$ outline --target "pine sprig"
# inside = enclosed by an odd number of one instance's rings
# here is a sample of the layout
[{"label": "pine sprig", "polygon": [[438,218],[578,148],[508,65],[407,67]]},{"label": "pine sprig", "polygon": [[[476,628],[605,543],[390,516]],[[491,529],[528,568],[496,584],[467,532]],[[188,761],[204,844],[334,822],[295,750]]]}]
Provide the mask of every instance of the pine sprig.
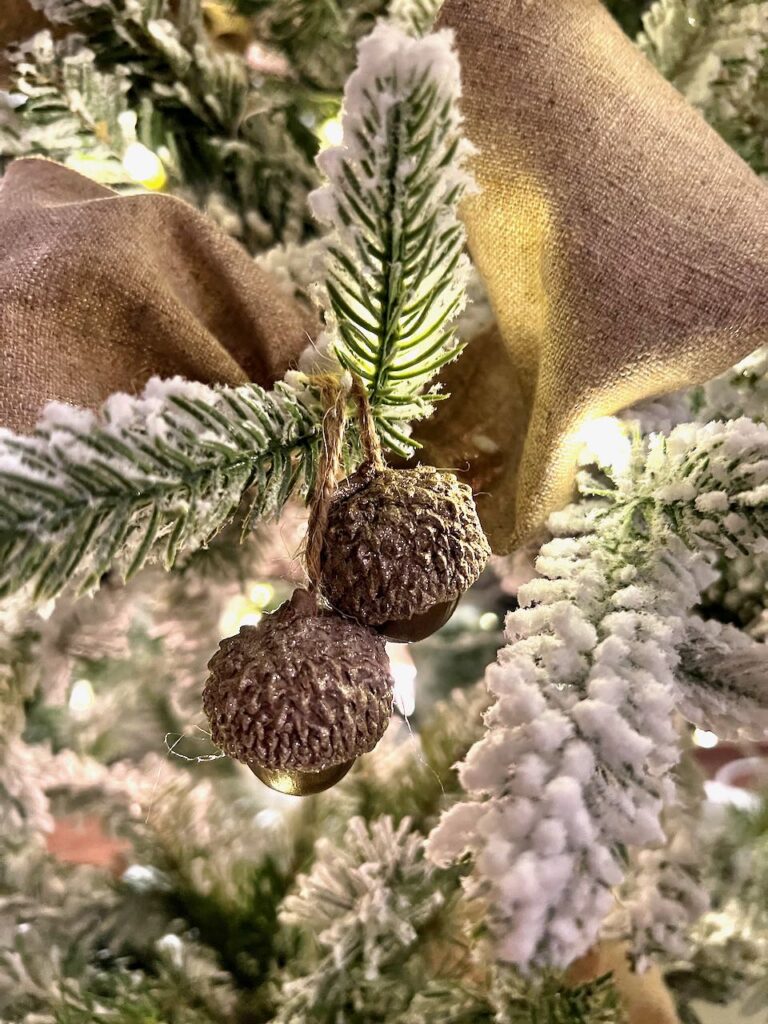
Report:
[{"label": "pine sprig", "polygon": [[643,17],[643,30],[638,37],[638,45],[659,69],[703,115],[733,148],[761,175],[768,173],[768,149],[766,145],[768,98],[768,4],[763,0],[655,0]]},{"label": "pine sprig", "polygon": [[[149,559],[160,558],[171,567],[181,549],[197,549],[232,517],[247,491],[252,491],[251,515],[262,517],[278,512],[294,488],[310,486],[318,458],[321,411],[303,374],[268,393],[257,387],[213,389],[180,381],[152,382],[140,400],[113,395],[99,416],[53,404],[31,438],[0,433],[0,598],[28,586],[37,601],[57,595],[70,581],[91,589],[114,564],[130,577]],[[415,39],[382,23],[360,47],[361,67],[347,85],[346,145],[325,155],[331,181],[316,199],[338,229],[331,250],[328,289],[336,315],[335,353],[344,367],[359,372],[366,383],[379,430],[391,450],[409,452],[409,421],[428,412],[435,393],[421,394],[439,368],[462,349],[451,324],[464,302],[469,259],[463,253],[464,233],[454,210],[469,181],[461,166],[468,147],[459,133],[459,64],[446,33]],[[108,37],[107,49],[151,38],[159,53],[151,57],[176,68],[180,90],[192,66],[172,24],[154,22],[149,15],[165,10],[166,0],[135,0],[119,12],[112,0],[46,0],[65,19],[84,17]],[[200,118],[238,104],[225,87],[205,96]],[[155,81],[152,93],[173,105],[182,95]],[[148,73],[132,48],[126,65],[136,79]],[[348,431],[345,459],[355,457],[355,429]],[[199,14],[198,0],[177,13],[182,20]],[[186,109],[196,108],[200,83],[185,97]]]},{"label": "pine sprig", "polygon": [[443,0],[390,0],[388,11],[389,20],[413,36],[423,35],[430,30],[442,5]]},{"label": "pine sprig", "polygon": [[317,159],[330,183],[311,197],[316,215],[332,226],[327,286],[335,351],[342,365],[363,377],[382,439],[391,450],[406,456],[414,450],[407,433],[407,421],[427,415],[437,394],[425,390],[438,370],[462,351],[452,324],[464,305],[469,262],[464,252],[465,234],[455,209],[471,182],[463,166],[471,147],[461,136],[457,101],[460,89],[459,64],[447,32],[414,39],[393,26],[381,24],[360,46],[358,67],[345,88],[344,144],[326,151]]},{"label": "pine sprig", "polygon": [[591,981],[572,986],[564,985],[562,977],[545,973],[539,980],[531,980],[503,970],[498,972],[496,986],[498,990],[497,1001],[502,1004],[504,1012],[503,1020],[509,1024],[627,1024],[627,1015],[623,1008],[611,975],[605,974]]},{"label": "pine sprig", "polygon": [[74,579],[85,589],[95,586],[103,573],[117,563],[129,577],[149,559],[160,558],[171,567],[180,551],[201,546],[231,518],[247,491],[250,495],[250,515],[262,517],[277,514],[296,486],[309,486],[317,457],[320,415],[282,383],[271,394],[255,385],[210,388],[176,379],[150,381],[140,399],[117,394],[107,401],[99,416],[57,404],[49,406],[35,432],[29,437],[0,432],[0,597],[29,585],[38,601],[54,596]]}]

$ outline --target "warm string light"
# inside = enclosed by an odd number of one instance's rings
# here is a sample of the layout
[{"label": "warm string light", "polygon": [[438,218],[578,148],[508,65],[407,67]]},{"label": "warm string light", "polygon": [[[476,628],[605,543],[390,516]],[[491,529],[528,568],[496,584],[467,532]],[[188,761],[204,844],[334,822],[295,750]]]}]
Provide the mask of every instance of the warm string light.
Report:
[{"label": "warm string light", "polygon": [[498,615],[492,612],[483,612],[478,619],[478,625],[480,629],[485,632],[493,632],[497,630],[500,624]]},{"label": "warm string light", "polygon": [[86,679],[78,679],[73,683],[69,698],[68,705],[70,711],[75,718],[84,718],[88,716],[95,702],[95,695],[92,684]]},{"label": "warm string light", "polygon": [[392,675],[394,682],[394,699],[395,705],[401,714],[407,718],[415,712],[415,685],[417,670],[406,645],[400,644],[386,644],[386,651],[390,660]]},{"label": "warm string light", "polygon": [[151,150],[140,142],[132,142],[127,146],[123,156],[122,163],[124,169],[132,181],[154,191],[160,190],[167,184],[167,175],[163,164],[159,157]]},{"label": "warm string light", "polygon": [[697,746],[704,749],[711,749],[717,746],[719,741],[717,735],[710,731],[695,728],[692,735],[693,743]]},{"label": "warm string light", "polygon": [[167,174],[161,158],[136,138],[137,118],[135,111],[125,111],[118,116],[118,122],[125,144],[122,159],[122,168],[131,180],[150,190],[157,191],[163,189],[167,183]]},{"label": "warm string light", "polygon": [[317,129],[317,135],[323,149],[340,145],[343,140],[343,129],[341,116],[338,115],[327,119],[320,124]]},{"label": "warm string light", "polygon": [[223,636],[232,636],[238,633],[241,627],[245,625],[255,625],[260,622],[266,609],[275,597],[274,587],[270,584],[265,582],[256,582],[249,585],[244,593],[239,593],[233,596],[225,605],[219,620],[219,628]]},{"label": "warm string light", "polygon": [[581,426],[575,436],[576,443],[583,449],[580,462],[595,462],[601,467],[620,474],[626,471],[630,466],[632,451],[632,443],[625,423],[616,417],[606,416],[588,422]]}]

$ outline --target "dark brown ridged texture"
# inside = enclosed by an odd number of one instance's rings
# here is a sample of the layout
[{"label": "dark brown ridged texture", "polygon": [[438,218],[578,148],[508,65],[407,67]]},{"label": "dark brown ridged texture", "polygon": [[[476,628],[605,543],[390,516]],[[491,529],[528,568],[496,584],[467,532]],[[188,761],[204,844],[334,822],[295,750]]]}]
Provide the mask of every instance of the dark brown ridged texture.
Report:
[{"label": "dark brown ridged texture", "polygon": [[223,640],[208,666],[210,673],[203,692],[203,705],[211,726],[213,740],[226,754],[243,762],[273,769],[281,768],[317,772],[351,760],[371,750],[383,734],[391,717],[393,682],[383,640],[368,629],[330,612],[317,612],[313,598],[304,591],[296,591],[292,600],[254,626],[243,626],[237,636]]},{"label": "dark brown ridged texture", "polygon": [[471,489],[452,474],[426,466],[402,470],[376,470],[366,464],[341,486],[331,508],[322,555],[322,589],[330,604],[338,611],[372,627],[420,615],[437,604],[454,601],[475,582],[488,561],[490,550],[477,515]]}]

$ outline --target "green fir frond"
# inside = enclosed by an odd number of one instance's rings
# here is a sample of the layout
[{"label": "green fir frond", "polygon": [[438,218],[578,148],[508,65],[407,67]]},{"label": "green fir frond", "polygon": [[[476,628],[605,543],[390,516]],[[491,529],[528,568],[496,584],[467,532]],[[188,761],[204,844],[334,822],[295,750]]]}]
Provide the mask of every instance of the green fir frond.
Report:
[{"label": "green fir frond", "polygon": [[309,90],[336,93],[341,92],[346,77],[354,69],[356,43],[372,30],[377,19],[387,19],[412,35],[422,35],[429,31],[443,0],[234,0],[234,6],[240,12],[253,18],[256,38],[280,52],[286,59],[298,81]]},{"label": "green fir frond", "polygon": [[640,31],[642,14],[648,5],[648,0],[603,0],[606,6],[622,27],[632,38]]},{"label": "green fir frond", "polygon": [[166,381],[152,380],[138,400],[119,394],[109,399],[98,416],[55,403],[47,408],[35,432],[29,437],[2,431],[0,441],[0,597],[29,585],[38,601],[55,596],[73,579],[84,589],[96,586],[101,575],[116,563],[129,577],[150,559],[161,558],[170,568],[181,550],[198,548],[230,520],[248,491],[251,516],[276,515],[295,488],[309,486],[317,458],[320,416],[283,383],[270,393],[255,385],[210,388],[176,379]]},{"label": "green fir frond", "polygon": [[121,123],[128,110],[127,95],[130,85],[126,70],[117,68],[113,74],[98,71],[95,53],[78,40],[55,44],[49,31],[42,31],[32,38],[18,57],[14,87],[20,106],[16,120],[0,127],[0,159],[26,155],[40,155],[64,159],[76,153],[80,168],[97,168],[100,181],[126,184],[129,180],[119,161],[127,142]]},{"label": "green fir frond", "polygon": [[462,351],[453,324],[464,305],[469,262],[464,252],[465,234],[455,209],[471,182],[462,165],[471,148],[462,137],[457,103],[460,89],[459,64],[447,32],[414,39],[394,27],[381,23],[360,46],[358,68],[345,89],[343,145],[324,151],[317,160],[330,183],[311,196],[316,216],[332,226],[328,265],[329,325],[336,354],[343,366],[364,379],[382,440],[393,451],[407,456],[414,449],[407,432],[410,421],[428,414],[435,391],[424,393],[437,371]]},{"label": "green fir frond", "polygon": [[235,0],[238,11],[253,16],[257,37],[277,49],[284,55],[300,82],[310,89],[337,93],[341,91],[345,79],[354,66],[355,43],[372,29],[376,18],[385,13],[385,0],[259,0]]},{"label": "green fir frond", "polygon": [[611,974],[606,974],[592,981],[571,987],[565,984],[561,976],[544,974],[540,979],[527,980],[514,972],[500,969],[496,984],[498,991],[495,999],[500,1005],[501,1012],[497,1018],[509,1024],[626,1024],[627,1018],[623,1010]]}]

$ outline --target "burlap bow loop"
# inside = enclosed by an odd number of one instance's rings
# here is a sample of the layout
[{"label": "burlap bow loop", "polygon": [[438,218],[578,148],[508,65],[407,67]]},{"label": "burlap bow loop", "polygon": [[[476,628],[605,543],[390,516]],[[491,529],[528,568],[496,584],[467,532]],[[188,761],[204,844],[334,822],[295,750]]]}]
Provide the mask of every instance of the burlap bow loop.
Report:
[{"label": "burlap bow loop", "polygon": [[13,162],[0,185],[0,424],[19,431],[32,427],[44,402],[54,399],[94,408],[115,391],[139,392],[151,375],[180,375],[204,382],[238,384],[253,380],[266,386],[281,377],[307,344],[317,326],[241,248],[194,208],[170,196],[151,194],[121,195],[47,159],[26,159]]},{"label": "burlap bow loop", "polygon": [[489,288],[500,331],[483,339],[445,375],[453,397],[423,431],[432,460],[448,466],[470,462],[484,522],[496,550],[509,550],[569,499],[581,427],[638,400],[711,378],[768,339],[768,189],[659,74],[618,27],[598,0],[445,0],[440,21],[455,30],[462,63],[467,134],[479,150],[474,169],[482,191],[467,200],[464,211],[472,254]]}]

